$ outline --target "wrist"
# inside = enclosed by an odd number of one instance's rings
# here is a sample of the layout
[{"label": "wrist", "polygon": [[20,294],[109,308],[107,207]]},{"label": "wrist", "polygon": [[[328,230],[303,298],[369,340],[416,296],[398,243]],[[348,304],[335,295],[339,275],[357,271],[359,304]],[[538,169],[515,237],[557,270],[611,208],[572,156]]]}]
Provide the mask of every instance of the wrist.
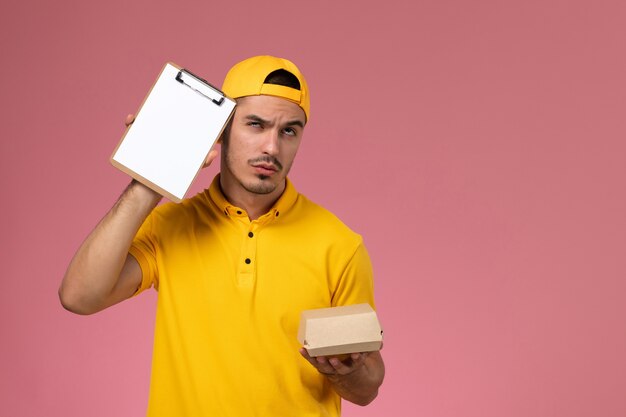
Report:
[{"label": "wrist", "polygon": [[157,205],[162,198],[162,196],[137,180],[133,179],[126,188],[118,202],[118,206],[123,200],[135,210],[140,212],[145,211],[149,212]]}]

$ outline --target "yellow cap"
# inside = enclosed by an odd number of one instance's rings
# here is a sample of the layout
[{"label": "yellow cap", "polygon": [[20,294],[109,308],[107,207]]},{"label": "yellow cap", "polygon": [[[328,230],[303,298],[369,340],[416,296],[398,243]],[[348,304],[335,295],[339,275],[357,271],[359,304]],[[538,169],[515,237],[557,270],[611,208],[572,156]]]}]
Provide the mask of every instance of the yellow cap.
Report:
[{"label": "yellow cap", "polygon": [[[308,122],[310,110],[310,102],[308,88],[305,80],[302,74],[295,64],[288,60],[271,56],[256,56],[240,62],[232,67],[226,76],[223,83],[222,90],[226,95],[234,99],[247,96],[262,95],[268,95],[283,98],[291,101],[299,105],[303,110]],[[300,84],[300,90],[285,86],[265,83],[266,78],[273,72],[281,69],[286,70],[295,76],[298,80]]]}]

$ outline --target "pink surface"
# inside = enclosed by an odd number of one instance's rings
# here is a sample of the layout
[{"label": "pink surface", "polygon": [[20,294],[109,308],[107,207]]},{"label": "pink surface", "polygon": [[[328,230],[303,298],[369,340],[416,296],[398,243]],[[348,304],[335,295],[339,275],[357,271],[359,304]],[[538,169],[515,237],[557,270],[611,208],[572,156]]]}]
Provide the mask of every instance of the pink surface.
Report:
[{"label": "pink surface", "polygon": [[[3,276],[0,282],[0,403],[5,416],[138,416],[144,413],[147,398],[155,294],[150,293],[95,316],[79,317],[63,311],[56,297],[57,287],[74,250],[122,191],[128,179],[109,165],[108,158],[121,136],[125,115],[135,110],[165,60],[173,60],[219,85],[229,65],[252,54],[267,53],[291,57],[306,73],[312,92],[312,117],[292,177],[300,191],[332,210],[365,238],[375,266],[379,315],[384,326],[387,378],[377,400],[365,409],[346,405],[345,416],[411,415],[437,417],[626,416],[626,162],[625,126],[626,100],[626,4],[622,1],[435,1],[370,3],[359,1],[178,2],[113,0],[99,3],[61,0],[55,2],[5,1],[0,4],[1,177],[4,202],[1,209]],[[216,168],[211,168],[197,181],[195,190],[207,185]]]}]

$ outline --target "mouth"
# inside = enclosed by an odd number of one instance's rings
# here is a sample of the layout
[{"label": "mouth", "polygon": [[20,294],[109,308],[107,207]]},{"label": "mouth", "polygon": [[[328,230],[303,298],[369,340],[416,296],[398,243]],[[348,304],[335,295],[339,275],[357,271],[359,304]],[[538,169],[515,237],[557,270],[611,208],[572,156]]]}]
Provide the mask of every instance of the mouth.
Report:
[{"label": "mouth", "polygon": [[268,155],[263,156],[247,161],[256,172],[256,174],[260,176],[267,177],[271,176],[279,172],[281,172],[283,167],[278,159],[272,156]]},{"label": "mouth", "polygon": [[258,164],[253,164],[252,166],[258,174],[267,176],[272,175],[277,172],[279,171],[277,167],[276,166],[272,164],[262,163],[256,163]]}]

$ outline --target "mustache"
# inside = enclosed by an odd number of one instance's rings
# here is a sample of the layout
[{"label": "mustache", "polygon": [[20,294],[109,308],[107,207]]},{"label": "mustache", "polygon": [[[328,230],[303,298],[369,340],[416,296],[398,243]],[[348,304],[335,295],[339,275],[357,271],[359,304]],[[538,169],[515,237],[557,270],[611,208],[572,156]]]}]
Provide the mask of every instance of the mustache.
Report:
[{"label": "mustache", "polygon": [[266,163],[274,165],[277,169],[278,171],[282,171],[283,167],[279,160],[274,157],[270,155],[265,155],[249,160],[248,159],[248,163],[252,165],[259,163]]}]

